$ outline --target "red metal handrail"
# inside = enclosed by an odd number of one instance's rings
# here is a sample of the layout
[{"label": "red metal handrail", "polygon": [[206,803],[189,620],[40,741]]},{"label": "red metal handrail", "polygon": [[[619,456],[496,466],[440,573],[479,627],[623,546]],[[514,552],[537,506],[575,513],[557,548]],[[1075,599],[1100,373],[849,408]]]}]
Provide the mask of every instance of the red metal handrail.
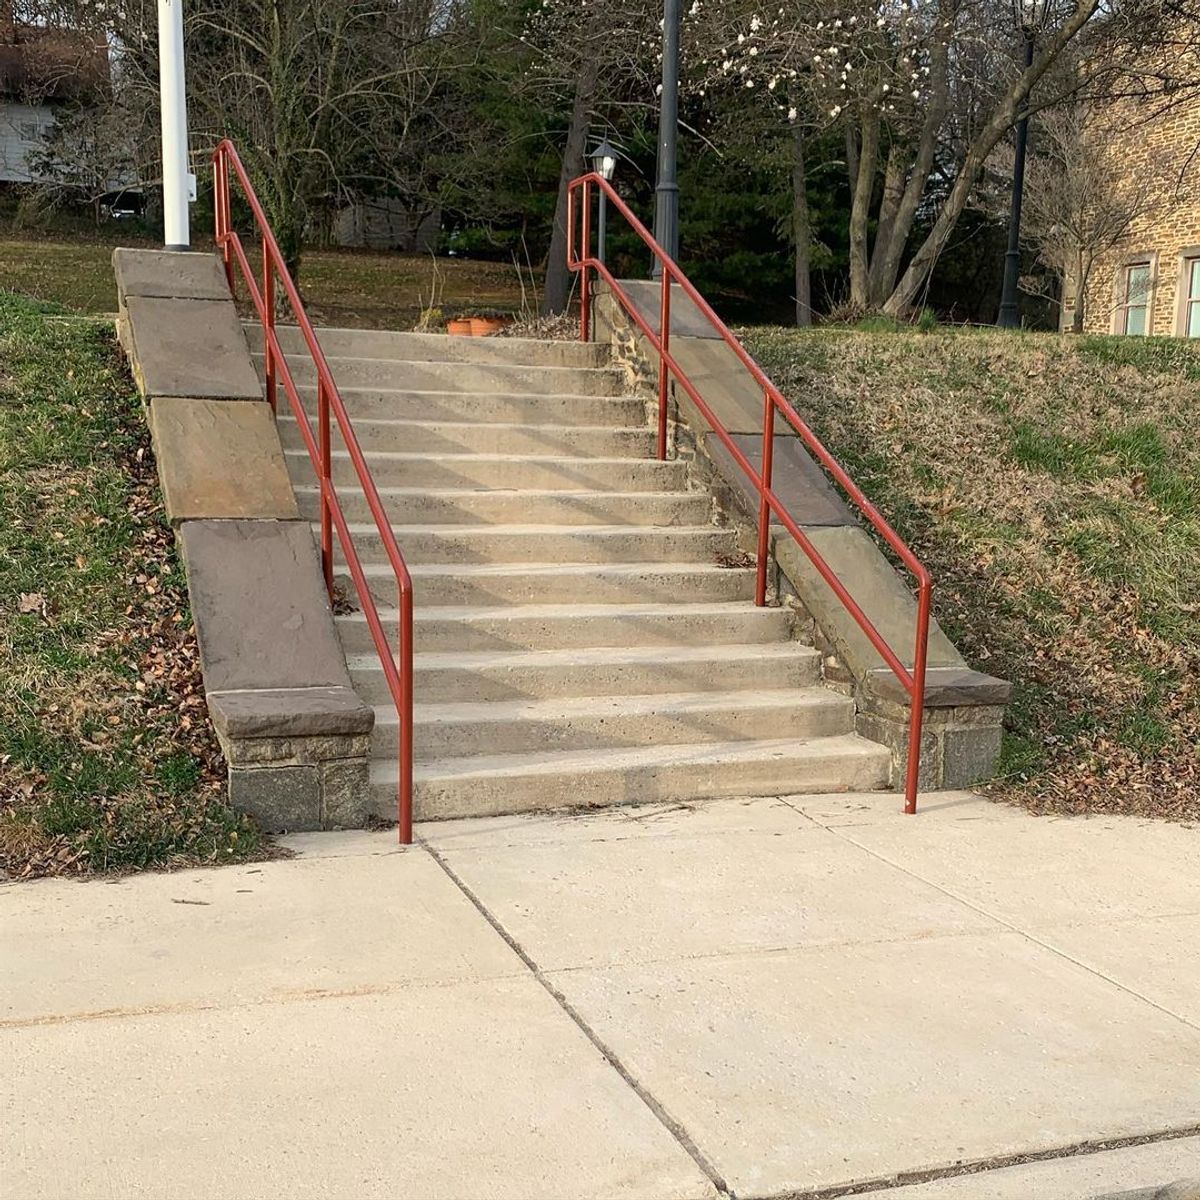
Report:
[{"label": "red metal handrail", "polygon": [[[226,138],[213,151],[217,240],[231,292],[235,286],[233,262],[235,258],[263,328],[266,396],[274,412],[277,402],[277,383],[282,383],[315,470],[320,488],[320,529],[322,569],[331,600],[334,594],[333,531],[336,532],[397,711],[399,726],[399,839],[404,845],[412,842],[413,683],[413,583],[336,384],[264,212],[232,142]],[[394,659],[332,478],[332,413],[372,515],[396,580],[399,612],[398,661]],[[275,330],[276,280],[281,284],[317,372],[317,432],[315,436]],[[232,222],[230,172],[237,178],[256,223],[262,247],[262,282],[257,284],[248,257]]]},{"label": "red metal handrail", "polygon": [[[598,273],[660,357],[657,458],[666,460],[669,392],[672,376],[695,404],[759,494],[756,605],[765,605],[771,512],[780,521],[901,683],[911,704],[904,812],[916,812],[931,607],[932,577],[687,278],[608,182],[594,172],[573,180],[568,191],[568,266],[581,275],[581,339],[589,341],[591,309],[590,270]],[[917,579],[918,602],[913,670],[907,669],[772,490],[772,459],[776,409],[781,412],[810,450]],[[756,471],[670,352],[671,283],[676,282],[764,392],[762,471]],[[662,272],[659,331],[655,331],[602,260],[591,253],[591,210],[593,185],[615,207],[654,256]],[[577,225],[582,225],[581,255],[577,247]]]}]

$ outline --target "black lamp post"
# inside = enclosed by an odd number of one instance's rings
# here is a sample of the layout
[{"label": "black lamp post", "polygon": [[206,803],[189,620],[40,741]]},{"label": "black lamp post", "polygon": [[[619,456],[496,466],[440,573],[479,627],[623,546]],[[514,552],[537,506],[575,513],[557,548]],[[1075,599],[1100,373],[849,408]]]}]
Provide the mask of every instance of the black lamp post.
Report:
[{"label": "black lamp post", "polygon": [[[593,171],[606,182],[611,182],[615,169],[617,152],[604,138],[590,154]],[[598,230],[597,245],[599,262],[605,262],[606,223],[607,211],[607,194],[599,188]]]},{"label": "black lamp post", "polygon": [[[1024,175],[1028,136],[1028,107],[1024,105],[1015,129],[1014,163],[1008,238],[1001,297],[997,325],[1002,328],[1017,328],[1021,324],[1018,302],[1018,292],[1020,261],[1020,230]],[[1037,33],[1042,20],[1046,0],[1013,0],[1014,17],[1022,36],[1022,70],[1026,72],[1032,64]]]},{"label": "black lamp post", "polygon": [[[678,258],[678,217],[677,140],[681,13],[679,0],[664,0],[663,46],[654,230],[655,239],[673,260]],[[660,277],[661,269],[656,257],[653,272],[654,279]]]}]

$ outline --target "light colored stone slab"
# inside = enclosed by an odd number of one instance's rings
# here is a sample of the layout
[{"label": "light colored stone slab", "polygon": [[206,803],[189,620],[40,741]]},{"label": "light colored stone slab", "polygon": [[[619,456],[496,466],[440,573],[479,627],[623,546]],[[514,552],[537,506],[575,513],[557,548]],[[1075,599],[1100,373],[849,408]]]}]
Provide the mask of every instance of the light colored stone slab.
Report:
[{"label": "light colored stone slab", "polygon": [[1178,1138],[1114,1150],[1016,1165],[990,1171],[866,1194],[871,1200],[1081,1200],[1098,1198],[1102,1192],[1127,1192],[1132,1189],[1154,1189],[1141,1200],[1149,1200],[1162,1185],[1195,1175],[1200,1188],[1200,1138]]},{"label": "light colored stone slab", "polygon": [[[231,1200],[235,1198],[287,1197],[291,1200],[466,1200],[559,1200],[563,1198],[689,1200],[712,1196],[714,1190],[682,1148],[535,980],[528,977],[406,989],[389,995],[263,1005],[213,1012],[73,1022],[0,1033],[6,1081],[0,1124],[5,1195],[17,1200]],[[410,933],[401,922],[388,924],[389,935],[401,941]]]},{"label": "light colored stone slab", "polygon": [[243,330],[231,300],[177,299],[150,297],[129,297],[124,305],[132,338],[132,367],[142,393],[150,397],[167,396],[235,400],[261,400],[264,392],[251,360]]},{"label": "light colored stone slab", "polygon": [[[1130,817],[1032,818],[1018,811],[999,808],[989,821],[947,819],[953,812],[927,811],[913,822],[878,821],[844,832],[860,845],[1007,922],[1035,931],[1066,924],[1089,924],[1100,928],[1134,919],[1200,913],[1200,833],[1182,826]],[[1005,821],[1001,830],[992,822]]]},{"label": "light colored stone slab", "polygon": [[[757,829],[747,829],[735,809],[725,830],[720,828],[719,804],[699,810],[693,835],[687,836],[688,815],[675,814],[673,836],[627,829],[621,837],[442,850],[450,866],[543,969],[657,961],[809,946],[841,945],[1000,930],[1002,926],[938,890],[873,858],[834,834],[816,828],[792,811],[788,822],[778,809],[766,809]],[[423,835],[434,844],[443,845],[437,826],[429,826]]]},{"label": "light colored stone slab", "polygon": [[656,965],[556,972],[551,980],[631,1072],[686,1129],[738,1196],[750,1198],[870,1180],[977,1160],[1186,1126],[1200,1113],[1200,1032],[1015,933],[833,947]]},{"label": "light colored stone slab", "polygon": [[[917,605],[913,594],[864,529],[848,526],[813,526],[804,530],[812,544],[903,664],[913,666]],[[856,678],[885,664],[865,633],[816,570],[806,553],[786,533],[775,538],[775,555],[781,569],[791,581],[802,601],[837,647]],[[965,662],[935,621],[931,622],[928,663],[932,667],[965,667]]]},{"label": "light colored stone slab", "polygon": [[173,522],[199,518],[264,518],[299,519],[299,512],[270,407],[264,401],[233,404],[224,401],[160,396],[150,402],[150,420],[159,475],[168,516]]},{"label": "light colored stone slab", "polygon": [[1092,920],[1040,930],[1039,937],[1047,944],[1200,1028],[1200,914],[1118,922]]},{"label": "light colored stone slab", "polygon": [[121,300],[133,297],[183,298],[215,300],[230,300],[230,292],[220,259],[216,254],[145,249],[117,248],[113,251],[113,264]]},{"label": "light colored stone slab", "polygon": [[354,860],[352,871],[337,857],[268,862],[215,870],[146,875],[108,882],[43,881],[0,891],[6,942],[21,952],[8,955],[0,981],[0,1022],[35,1021],[120,1010],[193,1008],[228,1003],[255,1003],[335,992],[385,990],[412,983],[436,983],[516,974],[523,966],[431,858],[419,849],[394,854],[394,831],[387,852]]},{"label": "light colored stone slab", "polygon": [[197,631],[206,690],[213,692],[351,686],[323,582],[318,554],[308,524],[289,521],[259,520],[192,520],[181,525],[179,536],[187,571],[189,596]]},{"label": "light colored stone slab", "polygon": [[934,792],[922,792],[918,798],[918,814],[903,813],[903,796],[899,792],[880,803],[880,796],[869,793],[845,793],[808,796],[796,795],[785,798],[787,803],[811,819],[829,828],[859,825],[903,825],[912,821],[914,816],[927,819],[936,814],[938,818],[956,821],[1000,821],[1028,819],[1028,814],[987,800],[973,792],[958,790],[945,790]]}]

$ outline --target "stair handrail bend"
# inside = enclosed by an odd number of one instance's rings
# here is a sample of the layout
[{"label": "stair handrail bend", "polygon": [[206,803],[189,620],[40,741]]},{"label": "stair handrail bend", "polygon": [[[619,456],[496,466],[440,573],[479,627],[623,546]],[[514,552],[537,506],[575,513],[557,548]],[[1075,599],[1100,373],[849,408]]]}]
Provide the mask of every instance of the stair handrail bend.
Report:
[{"label": "stair handrail bend", "polygon": [[[910,698],[910,714],[904,812],[916,813],[931,613],[932,577],[922,564],[687,278],[606,179],[592,171],[573,180],[568,189],[567,236],[567,265],[581,277],[581,341],[590,340],[592,298],[589,271],[600,276],[660,357],[657,458],[666,460],[670,387],[672,377],[691,399],[759,494],[756,605],[765,605],[770,539],[770,514],[774,514],[876,649]],[[775,413],[781,412],[793,429],[916,579],[918,597],[913,668],[908,670],[786,508],[771,486]],[[670,352],[671,283],[676,283],[722,340],[732,350],[764,393],[762,473],[755,469]],[[659,332],[653,328],[606,265],[592,250],[591,206],[594,186],[615,208],[652,253],[661,273]]]},{"label": "stair handrail bend", "polygon": [[[343,401],[265,213],[232,141],[224,138],[213,151],[216,239],[231,292],[235,290],[233,263],[235,258],[263,329],[266,396],[273,412],[277,410],[277,384],[282,384],[319,481],[321,562],[327,592],[334,601],[333,531],[337,535],[396,708],[399,726],[398,830],[401,844],[412,843],[413,706],[413,582]],[[394,659],[332,478],[332,413],[376,526],[396,581],[399,615],[399,642]],[[276,280],[281,286],[315,367],[317,378],[317,434],[313,430],[276,333]],[[255,221],[262,248],[262,278],[259,284],[232,220],[231,174],[236,176]]]}]

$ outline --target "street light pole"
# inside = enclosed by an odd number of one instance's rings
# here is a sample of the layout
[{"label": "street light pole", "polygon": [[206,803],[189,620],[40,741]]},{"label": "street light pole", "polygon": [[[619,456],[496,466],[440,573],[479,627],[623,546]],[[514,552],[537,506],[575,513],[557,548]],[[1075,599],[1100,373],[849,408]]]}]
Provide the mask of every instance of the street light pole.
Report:
[{"label": "street light pole", "polygon": [[[614,175],[617,157],[617,153],[605,137],[591,153],[592,169],[606,182],[610,183]],[[597,189],[599,193],[597,255],[600,262],[605,263],[606,257],[607,193],[602,189]]]},{"label": "street light pole", "polygon": [[[1015,128],[1014,164],[1007,248],[1000,305],[997,320],[998,328],[1018,328],[1021,324],[1018,302],[1018,291],[1020,260],[1020,229],[1029,117],[1027,104]],[[1027,71],[1033,62],[1035,35],[1033,24],[1023,23],[1023,68]]]},{"label": "street light pole", "polygon": [[158,0],[158,32],[159,36],[163,203],[164,211],[164,243],[168,250],[187,250],[190,245],[188,205],[194,188],[194,180],[189,172],[182,0]]},{"label": "street light pole", "polygon": [[[677,153],[678,101],[680,65],[680,0],[664,0],[662,79],[659,126],[654,232],[657,241],[672,259],[678,258],[678,208]],[[661,268],[656,257],[653,272],[653,278],[660,278]]]}]

